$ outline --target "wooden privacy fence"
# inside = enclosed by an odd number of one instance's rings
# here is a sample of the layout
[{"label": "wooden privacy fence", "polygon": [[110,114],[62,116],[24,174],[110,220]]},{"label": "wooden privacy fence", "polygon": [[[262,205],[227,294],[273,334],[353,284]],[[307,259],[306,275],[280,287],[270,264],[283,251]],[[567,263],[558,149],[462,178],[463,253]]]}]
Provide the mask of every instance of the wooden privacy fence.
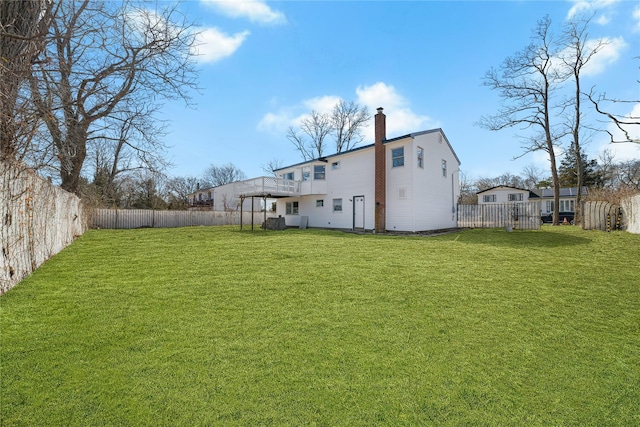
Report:
[{"label": "wooden privacy fence", "polygon": [[0,294],[7,291],[31,273],[48,259],[66,247],[86,230],[87,224],[85,220],[83,204],[79,198],[49,183],[24,165],[16,162],[0,161]]},{"label": "wooden privacy fence", "polygon": [[[147,228],[167,228],[193,226],[207,226],[240,225],[240,212],[234,211],[229,212],[225,211],[165,211],[134,209],[130,210],[112,209],[94,209],[91,223],[93,228],[118,229]],[[243,212],[241,221],[246,225],[252,224],[252,219],[255,224],[262,224],[265,217],[264,212]],[[274,213],[267,213],[267,217],[273,217]]]},{"label": "wooden privacy fence", "polygon": [[587,201],[582,204],[582,229],[587,230],[597,230],[608,231],[622,229],[623,227],[623,210],[618,206],[605,201]]},{"label": "wooden privacy fence", "polygon": [[514,229],[529,230],[539,230],[541,225],[540,209],[539,202],[525,202],[521,203],[491,204],[465,205],[458,205],[457,214],[458,227],[481,228],[491,228],[510,227]]}]

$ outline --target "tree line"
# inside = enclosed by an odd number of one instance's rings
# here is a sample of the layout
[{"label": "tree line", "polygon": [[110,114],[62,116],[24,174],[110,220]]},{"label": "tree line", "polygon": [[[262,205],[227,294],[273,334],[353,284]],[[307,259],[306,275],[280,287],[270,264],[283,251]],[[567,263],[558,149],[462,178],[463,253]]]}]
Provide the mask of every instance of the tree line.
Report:
[{"label": "tree line", "polygon": [[[589,159],[583,152],[581,176],[579,175],[575,153],[568,151],[562,158],[558,168],[558,185],[562,188],[572,187],[576,188],[581,184],[588,189],[586,199],[605,200],[618,204],[621,198],[631,194],[636,194],[640,192],[640,159],[632,160],[616,161],[610,150],[605,150],[598,159]],[[498,186],[506,186],[529,190],[553,187],[552,178],[543,170],[534,166],[527,166],[518,174],[506,173],[493,177],[480,177],[474,179],[461,172],[460,188],[459,204],[476,204],[478,200],[477,193]]]}]

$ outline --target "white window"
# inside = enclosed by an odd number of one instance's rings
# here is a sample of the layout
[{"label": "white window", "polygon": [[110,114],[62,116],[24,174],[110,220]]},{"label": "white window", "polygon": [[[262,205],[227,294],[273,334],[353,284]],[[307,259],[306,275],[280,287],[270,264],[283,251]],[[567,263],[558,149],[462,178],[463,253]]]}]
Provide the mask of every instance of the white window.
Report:
[{"label": "white window", "polygon": [[324,180],[325,178],[325,165],[314,165],[314,180]]},{"label": "white window", "polygon": [[513,202],[522,201],[523,199],[523,193],[511,193],[509,194],[508,195],[508,201]]},{"label": "white window", "polygon": [[445,177],[447,176],[447,164],[446,160],[443,159],[442,162],[442,176]]},{"label": "white window", "polygon": [[422,147],[418,147],[417,150],[417,163],[419,168],[424,168],[424,150]]},{"label": "white window", "polygon": [[298,215],[298,202],[296,201],[294,202],[287,202],[286,205],[286,215]]},{"label": "white window", "polygon": [[309,181],[310,179],[310,167],[308,166],[306,166],[302,168],[302,180],[305,181]]},{"label": "white window", "polygon": [[335,161],[337,162],[333,162],[331,165],[332,170],[336,170],[340,168],[340,161]]},{"label": "white window", "polygon": [[320,199],[321,200],[316,200],[316,207],[323,207],[324,205],[324,200]]},{"label": "white window", "polygon": [[283,179],[288,180],[294,180],[294,172],[289,172],[282,175]]},{"label": "white window", "polygon": [[487,203],[496,202],[496,195],[494,194],[490,194],[492,195],[483,195],[483,202]]},{"label": "white window", "polygon": [[333,212],[341,212],[342,210],[342,199],[340,198],[338,199],[333,199]]},{"label": "white window", "polygon": [[404,147],[399,147],[401,148],[392,149],[392,167],[397,167],[404,166]]},{"label": "white window", "polygon": [[552,201],[547,201],[546,204],[546,211],[548,212],[552,212],[554,209],[554,202]]},{"label": "white window", "polygon": [[575,201],[573,200],[560,200],[560,206],[559,211],[564,212],[573,212],[575,207]]}]

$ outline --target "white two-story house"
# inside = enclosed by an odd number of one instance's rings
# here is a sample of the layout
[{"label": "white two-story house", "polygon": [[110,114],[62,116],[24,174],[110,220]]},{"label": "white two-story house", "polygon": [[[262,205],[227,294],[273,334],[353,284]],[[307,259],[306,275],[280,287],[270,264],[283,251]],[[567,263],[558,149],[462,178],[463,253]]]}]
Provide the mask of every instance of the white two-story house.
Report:
[{"label": "white two-story house", "polygon": [[276,171],[279,182],[290,183],[295,192],[284,197],[280,195],[276,203],[276,214],[285,217],[287,226],[305,226],[326,228],[416,232],[456,227],[456,204],[459,194],[459,159],[441,129],[427,130],[389,139],[386,138],[386,118],[380,107],[375,117],[375,143],[343,152],[282,168]]}]

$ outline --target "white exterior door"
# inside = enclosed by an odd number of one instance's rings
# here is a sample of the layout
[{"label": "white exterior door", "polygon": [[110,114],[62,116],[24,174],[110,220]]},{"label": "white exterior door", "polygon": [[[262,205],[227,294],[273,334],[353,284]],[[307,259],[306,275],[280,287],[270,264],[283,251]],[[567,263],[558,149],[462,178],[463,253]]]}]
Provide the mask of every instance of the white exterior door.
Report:
[{"label": "white exterior door", "polygon": [[353,229],[364,229],[365,220],[364,201],[364,196],[354,196],[353,201],[354,206],[353,207],[354,216],[353,221]]}]

